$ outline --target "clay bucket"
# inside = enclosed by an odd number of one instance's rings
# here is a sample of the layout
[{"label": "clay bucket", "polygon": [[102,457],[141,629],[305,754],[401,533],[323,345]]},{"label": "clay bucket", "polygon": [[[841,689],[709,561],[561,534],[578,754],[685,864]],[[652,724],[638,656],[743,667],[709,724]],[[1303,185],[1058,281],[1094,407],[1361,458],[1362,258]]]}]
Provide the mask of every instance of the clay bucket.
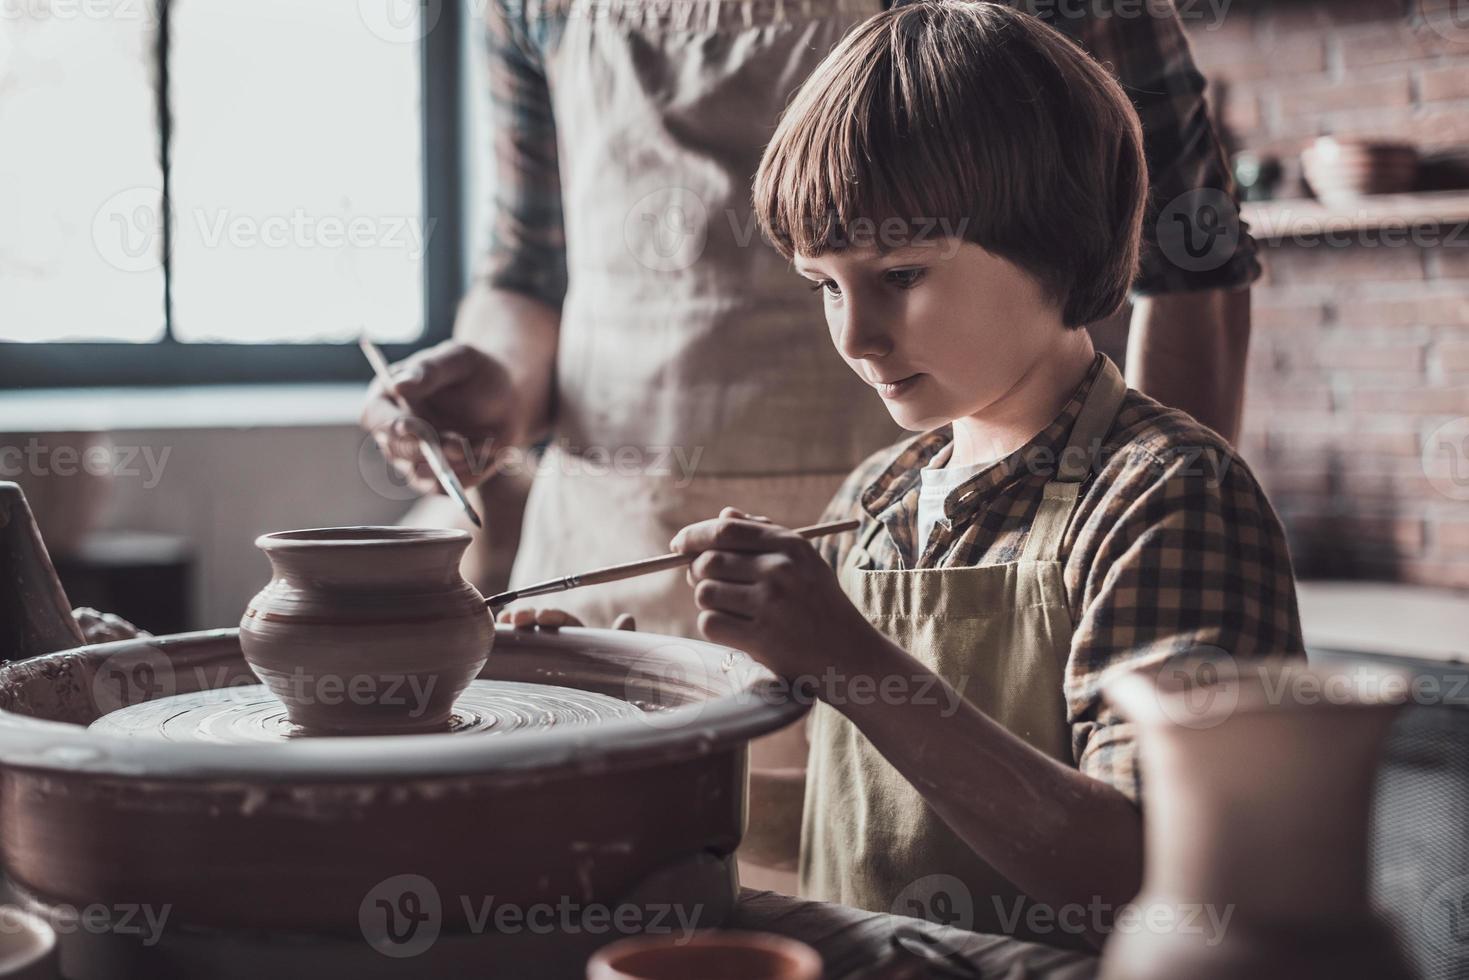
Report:
[{"label": "clay bucket", "polygon": [[1117,931],[1105,945],[1102,980],[1308,980],[1360,976],[1391,980],[1408,976],[1384,927],[1371,912],[1368,899],[1368,810],[1381,746],[1408,685],[1402,676],[1373,666],[1333,672],[1280,663],[1242,664],[1226,657],[1184,661],[1115,677],[1105,687],[1106,696],[1138,726],[1144,791],[1146,876],[1137,902],[1157,926]]}]

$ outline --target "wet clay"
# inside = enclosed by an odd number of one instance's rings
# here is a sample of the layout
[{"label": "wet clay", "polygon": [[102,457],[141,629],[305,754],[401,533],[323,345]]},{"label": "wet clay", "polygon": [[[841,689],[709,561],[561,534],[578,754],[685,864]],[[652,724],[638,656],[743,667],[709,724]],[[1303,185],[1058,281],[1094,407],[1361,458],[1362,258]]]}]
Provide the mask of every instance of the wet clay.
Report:
[{"label": "wet clay", "polygon": [[[103,716],[88,727],[100,734],[156,738],[169,741],[238,744],[285,741],[315,734],[291,722],[283,704],[262,685],[247,685],[180,695],[134,704]],[[635,717],[642,713],[630,703],[609,696],[565,687],[508,681],[476,680],[461,694],[442,731],[451,734],[503,735],[523,731],[541,731]]]},{"label": "wet clay", "polygon": [[454,703],[485,664],[493,639],[492,621],[479,593],[459,575],[459,562],[471,536],[461,531],[396,527],[351,527],[280,532],[261,536],[256,543],[272,562],[273,578],[252,600],[240,624],[240,642],[246,660],[259,679],[282,703],[291,723],[315,734],[385,734],[442,731],[448,727]]}]

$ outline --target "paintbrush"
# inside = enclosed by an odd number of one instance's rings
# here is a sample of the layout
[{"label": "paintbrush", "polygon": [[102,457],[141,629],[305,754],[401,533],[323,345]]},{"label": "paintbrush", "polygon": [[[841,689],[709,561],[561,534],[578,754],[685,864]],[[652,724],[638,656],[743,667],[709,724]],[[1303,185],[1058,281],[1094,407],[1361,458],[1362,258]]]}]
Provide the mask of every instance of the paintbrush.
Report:
[{"label": "paintbrush", "polygon": [[[439,446],[420,436],[417,443],[438,481],[445,491],[458,502],[466,515],[476,527],[483,528],[483,523],[468,499],[465,490],[445,458]],[[384,386],[387,393],[401,411],[415,419],[393,381],[387,361],[375,345],[365,335],[359,338],[359,345],[377,377]]]},{"label": "paintbrush", "polygon": [[[666,555],[610,566],[546,581],[494,595],[484,601],[495,612],[506,605],[520,599],[565,591],[581,587],[622,580],[691,564],[697,554],[671,553]],[[859,526],[859,521],[854,519],[799,528],[794,532],[805,539],[814,539],[855,529]]]}]

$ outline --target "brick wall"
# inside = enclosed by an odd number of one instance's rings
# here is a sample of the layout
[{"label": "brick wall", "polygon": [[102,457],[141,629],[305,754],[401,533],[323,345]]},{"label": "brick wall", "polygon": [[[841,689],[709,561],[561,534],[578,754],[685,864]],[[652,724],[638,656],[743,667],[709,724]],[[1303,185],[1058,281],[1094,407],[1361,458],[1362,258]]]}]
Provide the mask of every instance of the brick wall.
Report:
[{"label": "brick wall", "polygon": [[[1299,572],[1306,577],[1370,578],[1469,588],[1469,292],[1469,227],[1430,225],[1407,234],[1352,233],[1326,242],[1302,239],[1261,247],[1268,271],[1256,290],[1243,452],[1261,477],[1288,525]],[[1303,195],[1296,153],[1323,133],[1380,136],[1414,141],[1431,159],[1420,180],[1426,186],[1454,186],[1469,144],[1469,0],[1234,0],[1223,19],[1188,24],[1196,58],[1208,78],[1223,132],[1234,148],[1278,155],[1286,172],[1277,196]]]}]

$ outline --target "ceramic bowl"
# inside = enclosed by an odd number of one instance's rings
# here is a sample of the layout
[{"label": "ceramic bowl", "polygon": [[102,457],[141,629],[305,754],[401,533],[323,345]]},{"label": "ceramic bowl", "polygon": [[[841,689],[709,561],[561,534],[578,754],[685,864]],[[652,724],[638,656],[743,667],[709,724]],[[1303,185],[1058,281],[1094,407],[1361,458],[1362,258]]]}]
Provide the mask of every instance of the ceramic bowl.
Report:
[{"label": "ceramic bowl", "polygon": [[691,938],[680,935],[646,936],[621,940],[599,950],[588,963],[587,980],[821,980],[822,962],[815,950],[801,942],[773,934],[738,931],[710,931],[696,934]]},{"label": "ceramic bowl", "polygon": [[1321,136],[1301,154],[1302,169],[1308,183],[1318,198],[1326,202],[1349,201],[1371,194],[1402,193],[1412,190],[1418,167],[1418,150],[1407,144]]}]

